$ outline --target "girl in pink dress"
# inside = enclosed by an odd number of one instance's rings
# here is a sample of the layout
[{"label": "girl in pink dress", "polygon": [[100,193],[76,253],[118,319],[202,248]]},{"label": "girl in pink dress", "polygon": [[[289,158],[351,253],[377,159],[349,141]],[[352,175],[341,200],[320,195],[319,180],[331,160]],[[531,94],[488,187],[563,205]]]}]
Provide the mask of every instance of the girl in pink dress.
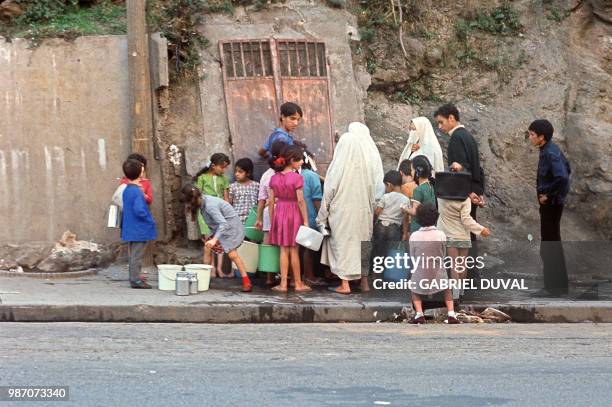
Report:
[{"label": "girl in pink dress", "polygon": [[297,172],[303,163],[303,151],[297,146],[287,146],[279,156],[272,157],[271,166],[277,173],[270,179],[269,190],[271,227],[269,237],[270,244],[280,246],[280,258],[281,280],[280,284],[272,288],[274,291],[287,292],[288,268],[291,263],[296,292],[312,291],[310,287],[306,286],[301,279],[299,249],[296,242],[296,236],[301,225],[308,227],[307,211],[303,193],[303,177]]}]

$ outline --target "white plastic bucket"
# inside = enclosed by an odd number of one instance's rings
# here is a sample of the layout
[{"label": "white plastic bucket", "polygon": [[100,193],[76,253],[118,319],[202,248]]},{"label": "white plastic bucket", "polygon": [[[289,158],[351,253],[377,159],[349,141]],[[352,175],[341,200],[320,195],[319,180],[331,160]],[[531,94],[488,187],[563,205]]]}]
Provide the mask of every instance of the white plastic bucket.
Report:
[{"label": "white plastic bucket", "polygon": [[194,272],[197,274],[198,282],[198,291],[207,291],[209,288],[212,266],[203,264],[189,264],[184,266],[187,272]]},{"label": "white plastic bucket", "polygon": [[[237,250],[237,254],[242,260],[245,266],[247,273],[256,273],[257,271],[259,260],[259,245],[255,243],[244,241],[241,246]],[[237,266],[233,263],[233,269],[238,270]]]},{"label": "white plastic bucket", "polygon": [[158,286],[159,290],[175,291],[176,274],[184,268],[180,265],[159,264],[161,265],[157,265],[158,271]]}]

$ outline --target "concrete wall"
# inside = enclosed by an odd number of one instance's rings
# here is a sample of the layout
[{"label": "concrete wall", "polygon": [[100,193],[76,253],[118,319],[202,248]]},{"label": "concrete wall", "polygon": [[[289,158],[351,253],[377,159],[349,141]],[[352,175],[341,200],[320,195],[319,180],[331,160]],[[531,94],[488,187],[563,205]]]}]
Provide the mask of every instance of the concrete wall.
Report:
[{"label": "concrete wall", "polygon": [[120,164],[129,151],[128,131],[127,54],[127,42],[125,36],[82,37],[71,43],[56,39],[47,41],[37,49],[29,49],[26,40],[0,43],[0,241],[56,241],[65,230],[69,229],[76,233],[79,239],[103,241],[117,240],[118,232],[105,228],[105,216],[110,197],[121,174]]},{"label": "concrete wall", "polygon": [[[345,132],[350,121],[364,121],[363,94],[357,83],[353,69],[350,45],[351,37],[357,35],[357,23],[354,16],[344,10],[330,8],[310,1],[300,1],[290,0],[284,3],[270,5],[268,9],[256,12],[240,7],[236,8],[233,16],[221,15],[207,16],[205,23],[201,30],[212,45],[202,51],[203,77],[200,83],[202,114],[204,125],[201,137],[187,140],[186,147],[186,161],[187,171],[192,175],[200,169],[213,152],[231,152],[229,123],[228,124],[218,43],[221,40],[255,38],[304,39],[325,41],[330,64],[330,73],[332,124],[332,131],[341,134]],[[276,123],[270,123],[270,131],[274,127]]]}]

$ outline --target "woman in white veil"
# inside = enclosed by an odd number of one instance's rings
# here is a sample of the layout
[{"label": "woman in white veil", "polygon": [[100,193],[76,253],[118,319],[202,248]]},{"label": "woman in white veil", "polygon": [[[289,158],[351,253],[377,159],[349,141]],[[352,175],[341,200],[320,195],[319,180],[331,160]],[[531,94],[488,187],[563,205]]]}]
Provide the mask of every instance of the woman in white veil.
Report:
[{"label": "woman in white veil", "polygon": [[[317,218],[317,224],[329,228],[330,236],[324,240],[322,250],[321,263],[328,265],[333,273],[341,279],[341,286],[332,289],[335,293],[350,294],[349,280],[362,279],[361,264],[361,250],[362,242],[369,242],[372,236],[373,220],[373,212],[376,201],[384,195],[383,172],[382,161],[378,150],[370,135],[368,127],[362,123],[354,122],[349,125],[348,132],[341,136],[335,148],[333,158],[326,175],[322,202]],[[367,276],[362,281],[362,287],[367,288]]]},{"label": "woman in white veil", "polygon": [[418,117],[411,120],[410,127],[410,131],[407,143],[400,157],[398,164],[398,169],[400,163],[406,159],[411,159],[419,155],[423,155],[427,157],[432,165],[434,173],[444,171],[444,165],[442,151],[430,121],[425,117]]}]

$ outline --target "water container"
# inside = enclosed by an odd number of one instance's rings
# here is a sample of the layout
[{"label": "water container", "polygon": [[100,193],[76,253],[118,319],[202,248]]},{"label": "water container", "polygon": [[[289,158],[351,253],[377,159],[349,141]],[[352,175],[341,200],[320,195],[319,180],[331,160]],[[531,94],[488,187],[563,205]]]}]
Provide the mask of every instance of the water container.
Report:
[{"label": "water container", "polygon": [[176,274],[175,287],[175,294],[178,296],[186,296],[190,295],[190,283],[189,278],[187,272],[179,272]]},{"label": "water container", "polygon": [[[259,245],[255,243],[244,241],[241,246],[237,250],[237,254],[242,260],[245,266],[247,273],[253,273],[257,272],[259,261]],[[237,270],[237,266],[234,263],[233,268]]]},{"label": "water container", "polygon": [[[383,274],[383,280],[390,282],[399,282],[405,279],[410,279],[410,269],[411,262],[408,263],[409,267],[407,268],[403,267],[404,265],[402,260],[401,264],[396,264],[394,262],[393,266],[389,268],[385,268]],[[406,252],[403,247],[403,243],[399,243],[397,247],[388,251],[387,256],[390,258],[396,259],[397,254],[402,258]]]},{"label": "water container", "polygon": [[318,231],[302,225],[299,229],[296,238],[296,243],[297,243],[306,248],[317,252],[320,248],[323,240],[323,234]]},{"label": "water container", "polygon": [[264,240],[264,235],[263,231],[255,229],[254,226],[256,222],[257,213],[255,208],[252,208],[245,222],[245,237],[251,241],[256,243],[260,243]]},{"label": "water container", "polygon": [[198,284],[198,291],[208,291],[210,283],[210,278],[213,267],[211,265],[201,264],[185,264],[185,270],[189,272],[194,272],[197,274]]},{"label": "water container", "polygon": [[192,271],[187,271],[189,280],[189,286],[190,294],[197,294],[199,290],[198,289],[198,280],[197,273]]},{"label": "water container", "polygon": [[164,290],[168,291],[175,290],[176,274],[182,271],[183,267],[180,265],[161,264],[157,265],[158,273],[158,286],[159,290]]},{"label": "water container", "polygon": [[262,272],[270,272],[275,273],[280,272],[280,248],[276,246],[262,244],[259,247],[259,257],[258,270]]}]

